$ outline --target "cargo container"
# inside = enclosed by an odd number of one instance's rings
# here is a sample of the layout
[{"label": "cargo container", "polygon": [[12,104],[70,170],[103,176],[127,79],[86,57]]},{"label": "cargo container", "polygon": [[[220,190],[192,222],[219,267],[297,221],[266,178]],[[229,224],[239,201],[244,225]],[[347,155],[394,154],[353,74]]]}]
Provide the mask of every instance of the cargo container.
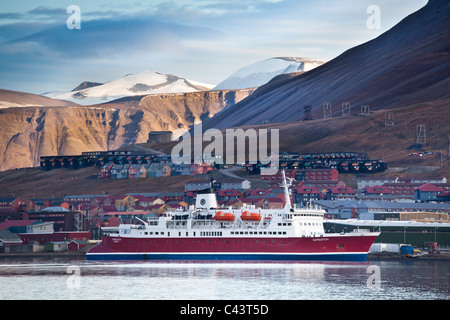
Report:
[{"label": "cargo container", "polygon": [[414,247],[410,245],[402,245],[400,248],[400,253],[403,254],[413,254],[414,252]]}]

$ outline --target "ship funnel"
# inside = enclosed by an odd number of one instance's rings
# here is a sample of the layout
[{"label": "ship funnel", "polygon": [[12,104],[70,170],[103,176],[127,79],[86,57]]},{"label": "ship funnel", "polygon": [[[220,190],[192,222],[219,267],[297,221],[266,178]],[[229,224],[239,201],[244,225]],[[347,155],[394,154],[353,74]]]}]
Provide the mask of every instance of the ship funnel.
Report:
[{"label": "ship funnel", "polygon": [[207,193],[203,194],[197,194],[196,201],[196,208],[199,209],[211,209],[211,208],[215,209],[219,206],[218,205],[215,193]]},{"label": "ship funnel", "polygon": [[218,206],[217,200],[214,191],[214,185],[215,181],[211,178],[211,187],[200,191],[197,193],[196,202],[196,209],[212,209],[210,208],[216,209]]}]

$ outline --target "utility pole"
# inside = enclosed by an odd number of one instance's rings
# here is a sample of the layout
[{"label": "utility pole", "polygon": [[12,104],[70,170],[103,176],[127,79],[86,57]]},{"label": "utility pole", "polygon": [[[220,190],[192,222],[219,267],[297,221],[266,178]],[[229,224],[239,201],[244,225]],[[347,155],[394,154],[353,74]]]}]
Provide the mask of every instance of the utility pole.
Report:
[{"label": "utility pole", "polygon": [[342,104],[342,116],[350,116],[351,112],[351,107],[349,102],[346,102]]},{"label": "utility pole", "polygon": [[370,106],[368,105],[361,105],[361,116],[368,115],[370,115]]},{"label": "utility pole", "polygon": [[386,112],[385,115],[385,127],[392,126],[394,126],[394,113],[392,112]]},{"label": "utility pole", "polygon": [[332,108],[331,103],[328,102],[324,102],[323,105],[323,118],[332,118]]},{"label": "utility pole", "polygon": [[418,124],[416,127],[416,144],[422,146],[426,146],[426,126],[423,124]]},{"label": "utility pole", "polygon": [[304,116],[303,120],[305,121],[312,120],[312,113],[311,115],[312,106],[310,105],[305,105],[304,108]]}]

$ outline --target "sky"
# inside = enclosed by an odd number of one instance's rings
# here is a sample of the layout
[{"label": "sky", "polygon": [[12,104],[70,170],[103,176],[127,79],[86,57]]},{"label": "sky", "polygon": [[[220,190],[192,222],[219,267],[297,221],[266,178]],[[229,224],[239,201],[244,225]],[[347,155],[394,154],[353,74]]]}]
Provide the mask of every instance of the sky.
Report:
[{"label": "sky", "polygon": [[[303,57],[329,61],[349,49],[372,39],[387,31],[404,18],[424,6],[427,0],[207,0],[133,0],[129,1],[105,0],[49,0],[45,1],[25,0],[0,2],[0,88],[40,94],[51,91],[70,91],[83,81],[105,82],[121,78],[127,74],[150,70],[166,74],[172,74],[208,84],[218,84],[241,67],[274,57]],[[78,9],[74,11],[70,5],[75,5]]]}]

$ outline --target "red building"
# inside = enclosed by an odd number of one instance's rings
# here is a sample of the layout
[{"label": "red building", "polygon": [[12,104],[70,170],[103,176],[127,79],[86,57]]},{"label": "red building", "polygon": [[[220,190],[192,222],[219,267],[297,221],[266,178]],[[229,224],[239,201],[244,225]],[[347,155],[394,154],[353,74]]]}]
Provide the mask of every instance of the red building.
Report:
[{"label": "red building", "polygon": [[21,198],[10,197],[8,198],[0,198],[0,211],[17,211],[22,208],[25,208],[27,203],[26,202],[26,201]]},{"label": "red building", "polygon": [[102,166],[98,176],[98,179],[109,179],[111,176],[111,172],[112,166],[115,164],[110,162]]},{"label": "red building", "polygon": [[391,194],[391,189],[387,187],[383,186],[381,186],[375,185],[377,186],[366,187],[363,189],[363,193],[369,195],[376,195]]},{"label": "red building", "polygon": [[[282,170],[278,170],[276,174],[265,174],[267,175],[262,174],[261,176],[261,180],[270,181],[282,181]],[[285,171],[285,176],[288,178],[296,179],[296,169],[288,169],[286,170]]]},{"label": "red building", "polygon": [[355,197],[356,193],[354,189],[350,187],[342,186],[338,186],[328,190],[327,195],[327,199],[329,200],[333,200],[339,198],[353,199]]},{"label": "red building", "polygon": [[301,204],[305,204],[309,202],[311,200],[318,200],[321,198],[321,194],[318,188],[307,186],[303,186],[295,189],[293,189],[293,199],[295,203]]},{"label": "red building", "polygon": [[77,232],[74,231],[70,232],[64,232],[42,233],[23,233],[17,234],[23,242],[25,244],[32,242],[37,242],[43,244],[50,242],[56,241],[77,240],[87,240],[91,239],[91,234],[89,231]]},{"label": "red building", "polygon": [[334,169],[297,169],[295,173],[295,179],[299,181],[338,181],[339,177],[339,175],[338,170]]}]

